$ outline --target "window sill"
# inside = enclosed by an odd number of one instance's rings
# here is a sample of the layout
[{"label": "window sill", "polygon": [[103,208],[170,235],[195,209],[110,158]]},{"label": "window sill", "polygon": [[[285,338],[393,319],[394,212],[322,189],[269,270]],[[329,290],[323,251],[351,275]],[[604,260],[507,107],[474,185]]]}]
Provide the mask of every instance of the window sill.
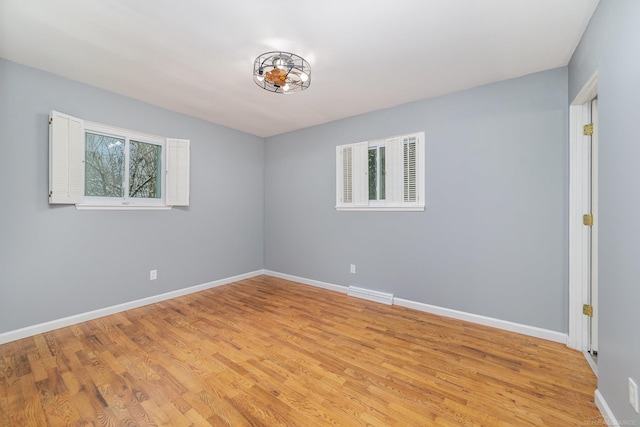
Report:
[{"label": "window sill", "polygon": [[160,205],[98,205],[76,204],[76,209],[79,210],[168,210],[172,209],[172,206]]},{"label": "window sill", "polygon": [[338,211],[405,211],[409,212],[424,211],[426,206],[404,206],[400,207],[398,206],[347,206],[337,206],[334,208]]}]

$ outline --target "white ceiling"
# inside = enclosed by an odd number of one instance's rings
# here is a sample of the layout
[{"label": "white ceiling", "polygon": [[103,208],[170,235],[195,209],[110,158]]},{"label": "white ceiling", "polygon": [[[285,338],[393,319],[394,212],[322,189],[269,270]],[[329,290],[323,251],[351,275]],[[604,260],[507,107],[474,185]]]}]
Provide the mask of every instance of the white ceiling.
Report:
[{"label": "white ceiling", "polygon": [[[599,0],[235,0],[0,0],[0,57],[259,136],[266,137],[346,117],[561,66],[566,66]],[[311,62],[312,82],[308,91],[280,96],[263,90],[252,81],[253,59],[269,50],[285,50],[299,55]]]}]

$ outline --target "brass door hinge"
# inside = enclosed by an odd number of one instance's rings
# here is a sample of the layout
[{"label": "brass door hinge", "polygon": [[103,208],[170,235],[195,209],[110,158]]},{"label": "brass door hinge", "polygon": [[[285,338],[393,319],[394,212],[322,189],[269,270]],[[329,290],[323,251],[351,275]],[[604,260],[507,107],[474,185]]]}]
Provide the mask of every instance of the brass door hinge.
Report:
[{"label": "brass door hinge", "polygon": [[591,124],[584,125],[583,128],[583,135],[588,136],[589,136],[593,135],[594,127],[593,123],[589,123]]},{"label": "brass door hinge", "polygon": [[589,316],[589,317],[593,317],[593,306],[588,304],[584,304],[583,307],[583,314]]},{"label": "brass door hinge", "polygon": [[593,226],[593,220],[594,222],[593,215],[591,214],[584,214],[583,217],[583,224],[586,226]]}]

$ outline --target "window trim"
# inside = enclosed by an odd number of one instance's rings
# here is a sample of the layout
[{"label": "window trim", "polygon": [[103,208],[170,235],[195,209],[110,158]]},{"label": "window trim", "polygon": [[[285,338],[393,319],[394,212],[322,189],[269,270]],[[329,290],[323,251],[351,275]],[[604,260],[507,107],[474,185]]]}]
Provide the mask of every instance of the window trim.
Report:
[{"label": "window trim", "polygon": [[[174,139],[87,121],[51,110],[49,120],[49,204],[74,204],[78,210],[168,210],[175,206],[189,206],[190,168],[190,141],[186,139]],[[85,196],[85,150],[86,146],[85,135],[86,131],[117,136],[145,143],[150,143],[162,146],[161,163],[161,199],[138,198],[108,198]],[[169,195],[169,187],[174,191]],[[169,161],[172,156],[174,161]]]},{"label": "window trim", "polygon": [[[150,134],[143,133],[115,127],[94,122],[84,121],[84,136],[87,132],[124,139],[125,141],[125,169],[123,179],[124,194],[128,193],[128,189],[130,176],[128,165],[130,165],[130,145],[131,141],[141,142],[162,147],[160,165],[161,173],[165,170],[166,158],[166,138]],[[129,196],[117,197],[110,197],[90,196],[84,195],[83,203],[79,204],[79,208],[96,207],[130,207],[134,208],[143,207],[166,207],[165,200],[165,186],[163,176],[158,177],[162,183],[161,188],[161,193],[159,198],[133,198]],[[86,166],[86,153],[85,155],[85,168]]]},{"label": "window trim", "polygon": [[[408,134],[336,146],[336,210],[359,211],[425,211],[425,165],[424,132],[416,132]],[[368,200],[368,149],[385,145],[385,200]],[[405,181],[404,144],[414,136],[416,141],[416,173],[415,177],[416,193],[416,201],[404,202]],[[344,196],[343,175],[351,171],[352,179],[353,196],[350,202],[343,202]],[[353,154],[352,162],[350,166],[343,162],[343,154],[347,149],[351,149]],[[362,201],[362,197],[356,197],[359,191],[363,191],[363,183],[367,201]],[[364,154],[365,170],[360,165],[363,159],[357,159]]]}]

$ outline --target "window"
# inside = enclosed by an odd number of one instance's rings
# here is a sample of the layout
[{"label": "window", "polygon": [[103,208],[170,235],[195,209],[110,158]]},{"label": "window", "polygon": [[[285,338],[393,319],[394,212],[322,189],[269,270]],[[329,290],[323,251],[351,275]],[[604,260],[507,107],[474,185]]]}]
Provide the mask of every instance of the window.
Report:
[{"label": "window", "polygon": [[128,205],[144,205],[151,206],[164,205],[163,196],[165,189],[162,183],[162,163],[165,146],[165,138],[141,134],[121,129],[114,128],[84,121],[85,154],[85,169],[84,204],[111,205],[115,204]]},{"label": "window", "polygon": [[343,145],[336,147],[336,210],[424,210],[425,203],[424,190],[424,132],[402,136]]},{"label": "window", "polygon": [[141,208],[150,209],[189,204],[189,141],[160,137],[86,121],[52,111],[50,118],[50,203],[73,203],[79,208]]},{"label": "window", "polygon": [[375,144],[377,145],[369,145],[368,152],[368,185],[369,201],[385,201],[385,145]]}]

